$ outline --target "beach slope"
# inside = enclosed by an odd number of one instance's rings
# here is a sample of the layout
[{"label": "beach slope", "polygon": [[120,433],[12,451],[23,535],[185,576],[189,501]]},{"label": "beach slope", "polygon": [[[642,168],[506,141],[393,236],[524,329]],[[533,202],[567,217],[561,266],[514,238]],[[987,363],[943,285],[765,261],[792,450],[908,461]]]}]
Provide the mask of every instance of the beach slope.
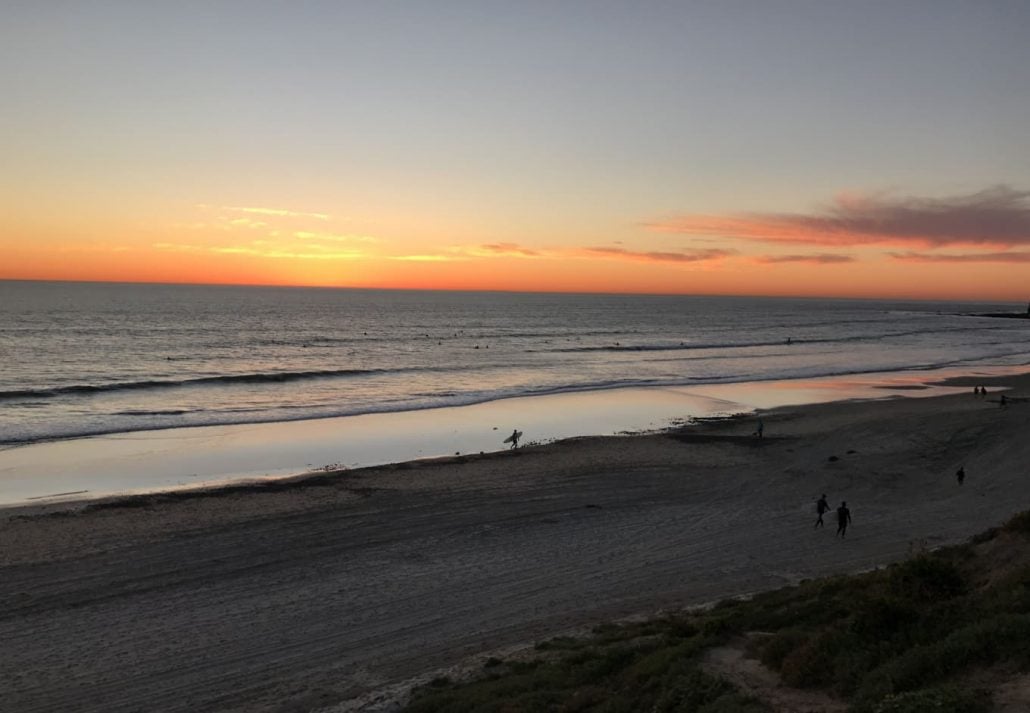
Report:
[{"label": "beach slope", "polygon": [[[0,519],[0,687],[5,711],[308,711],[362,701],[464,660],[615,617],[692,605],[831,573],[861,570],[903,557],[910,549],[959,541],[1024,509],[1030,497],[1030,403],[1027,377],[1005,377],[1011,405],[1001,409],[996,393],[807,406],[764,413],[764,438],[757,439],[752,419],[707,422],[671,434],[575,440],[496,454],[353,471],[284,483],[96,503],[7,510]],[[830,516],[825,530],[814,530],[814,500],[823,492],[834,506],[847,499],[854,519],[846,540],[836,539]],[[959,486],[954,473],[962,465],[967,479]]]}]

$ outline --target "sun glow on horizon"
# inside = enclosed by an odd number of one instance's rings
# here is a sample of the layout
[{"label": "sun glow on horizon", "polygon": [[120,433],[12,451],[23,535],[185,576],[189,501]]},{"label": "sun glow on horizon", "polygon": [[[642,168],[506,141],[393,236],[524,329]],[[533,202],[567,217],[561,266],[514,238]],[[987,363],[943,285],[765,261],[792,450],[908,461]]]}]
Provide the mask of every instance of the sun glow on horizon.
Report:
[{"label": "sun glow on horizon", "polygon": [[[430,244],[425,237],[376,232],[376,220],[335,219],[330,211],[196,204],[188,214],[136,233],[134,239],[119,243],[110,236],[127,230],[99,222],[80,239],[58,239],[51,233],[10,245],[0,278],[407,289],[612,293],[739,295],[1024,300],[1022,281],[997,278],[1030,260],[1022,244],[1030,242],[1027,194],[997,188],[978,202],[967,196],[951,201],[939,200],[921,214],[908,203],[898,208],[898,228],[889,219],[890,202],[852,197],[826,216],[818,213],[694,219],[690,217],[620,226],[619,239],[576,245],[553,238],[530,244],[501,239],[491,242],[445,244],[427,252]],[[972,234],[989,209],[995,234]],[[949,220],[939,220],[942,212],[950,211]],[[919,280],[911,279],[917,265]]]},{"label": "sun glow on horizon", "polygon": [[[0,79],[8,89],[0,122],[6,169],[0,177],[0,278],[524,291],[1025,300],[1030,272],[1030,155],[1021,118],[1030,112],[1030,45],[1018,31],[1030,22],[1030,6],[964,6],[962,12],[932,13],[904,3],[870,9],[839,3],[804,12],[770,5],[670,4],[648,10],[616,4],[599,11],[578,4],[510,5],[491,13],[458,11],[449,4],[416,6],[380,4],[244,7],[231,0],[210,6],[204,24],[175,4],[141,4],[128,13],[114,5],[23,3],[11,8],[0,27]],[[167,28],[158,43],[143,42],[156,27]]]}]

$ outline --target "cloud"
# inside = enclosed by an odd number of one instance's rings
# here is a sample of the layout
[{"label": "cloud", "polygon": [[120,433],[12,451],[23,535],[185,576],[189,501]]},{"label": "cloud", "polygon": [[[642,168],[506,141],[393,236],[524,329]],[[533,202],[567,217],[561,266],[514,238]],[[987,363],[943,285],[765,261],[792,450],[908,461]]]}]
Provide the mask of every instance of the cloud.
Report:
[{"label": "cloud", "polygon": [[1000,252],[984,253],[950,254],[907,252],[893,252],[888,254],[895,260],[910,262],[945,263],[975,263],[984,262],[1007,263],[1030,263],[1030,252]]},{"label": "cloud", "polygon": [[328,249],[322,246],[306,246],[302,251],[287,246],[277,245],[265,240],[256,240],[244,245],[203,245],[168,243],[155,243],[151,246],[158,250],[196,254],[240,255],[262,258],[281,259],[328,260],[357,259],[368,257],[365,253],[355,250]]},{"label": "cloud", "polygon": [[[328,214],[308,212],[303,212],[280,209],[255,207],[222,206],[222,210],[262,215],[281,217],[300,217],[313,218],[325,221],[331,219]],[[198,207],[208,207],[203,204],[199,204]]]},{"label": "cloud", "polygon": [[512,255],[524,257],[537,257],[541,255],[538,251],[526,248],[514,243],[497,243],[493,244],[484,244],[479,248],[489,254],[506,255]]},{"label": "cloud", "polygon": [[365,235],[343,234],[326,233],[306,231],[294,231],[293,237],[303,240],[312,240],[332,242],[360,242],[371,243],[380,242],[377,238]]},{"label": "cloud", "polygon": [[794,254],[792,255],[773,255],[757,256],[755,261],[764,264],[793,263],[835,264],[855,262],[853,256],[834,254]]},{"label": "cloud", "polygon": [[230,225],[241,227],[246,227],[256,229],[267,227],[267,223],[260,221],[247,218],[236,218],[228,221]]},{"label": "cloud", "polygon": [[733,215],[707,215],[693,214],[645,224],[653,230],[693,235],[711,235],[767,242],[844,246],[875,244],[915,245],[933,248],[937,247],[967,245],[1004,247],[1030,245],[1030,193],[1002,185],[970,194],[944,198],[892,197],[885,194],[840,194],[829,207],[815,213],[760,213]]},{"label": "cloud", "polygon": [[735,250],[719,249],[707,249],[690,252],[633,251],[616,247],[588,247],[583,249],[587,257],[598,257],[619,258],[638,261],[657,262],[691,263],[718,259],[737,254]]},{"label": "cloud", "polygon": [[392,256],[388,259],[399,261],[428,262],[437,262],[460,261],[465,260],[466,258],[454,255],[432,254],[424,254],[420,255],[410,255]]}]

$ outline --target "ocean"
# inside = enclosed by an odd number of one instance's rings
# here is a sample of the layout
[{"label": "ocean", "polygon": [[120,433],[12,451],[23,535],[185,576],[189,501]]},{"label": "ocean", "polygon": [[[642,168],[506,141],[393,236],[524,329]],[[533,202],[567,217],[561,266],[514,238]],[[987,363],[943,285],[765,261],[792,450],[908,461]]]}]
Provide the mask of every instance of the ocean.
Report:
[{"label": "ocean", "polygon": [[980,312],[1022,311],[1019,304],[720,297],[500,293],[0,281],[0,443],[17,444],[102,434],[207,425],[274,422],[474,404],[511,397],[636,386],[684,386],[966,366],[1016,366],[1030,364],[1030,321],[975,317]]}]

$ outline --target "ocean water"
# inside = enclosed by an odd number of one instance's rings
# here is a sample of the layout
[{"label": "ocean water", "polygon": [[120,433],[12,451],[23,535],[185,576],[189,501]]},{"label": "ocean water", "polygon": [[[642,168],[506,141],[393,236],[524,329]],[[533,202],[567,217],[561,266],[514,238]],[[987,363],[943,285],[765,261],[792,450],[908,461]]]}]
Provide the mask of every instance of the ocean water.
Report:
[{"label": "ocean water", "polygon": [[99,434],[189,426],[282,421],[471,404],[515,396],[636,386],[741,382],[959,366],[1014,366],[1030,364],[1030,321],[975,317],[974,313],[1025,309],[1016,304],[659,296],[529,294],[0,281],[0,443],[13,444]]}]

